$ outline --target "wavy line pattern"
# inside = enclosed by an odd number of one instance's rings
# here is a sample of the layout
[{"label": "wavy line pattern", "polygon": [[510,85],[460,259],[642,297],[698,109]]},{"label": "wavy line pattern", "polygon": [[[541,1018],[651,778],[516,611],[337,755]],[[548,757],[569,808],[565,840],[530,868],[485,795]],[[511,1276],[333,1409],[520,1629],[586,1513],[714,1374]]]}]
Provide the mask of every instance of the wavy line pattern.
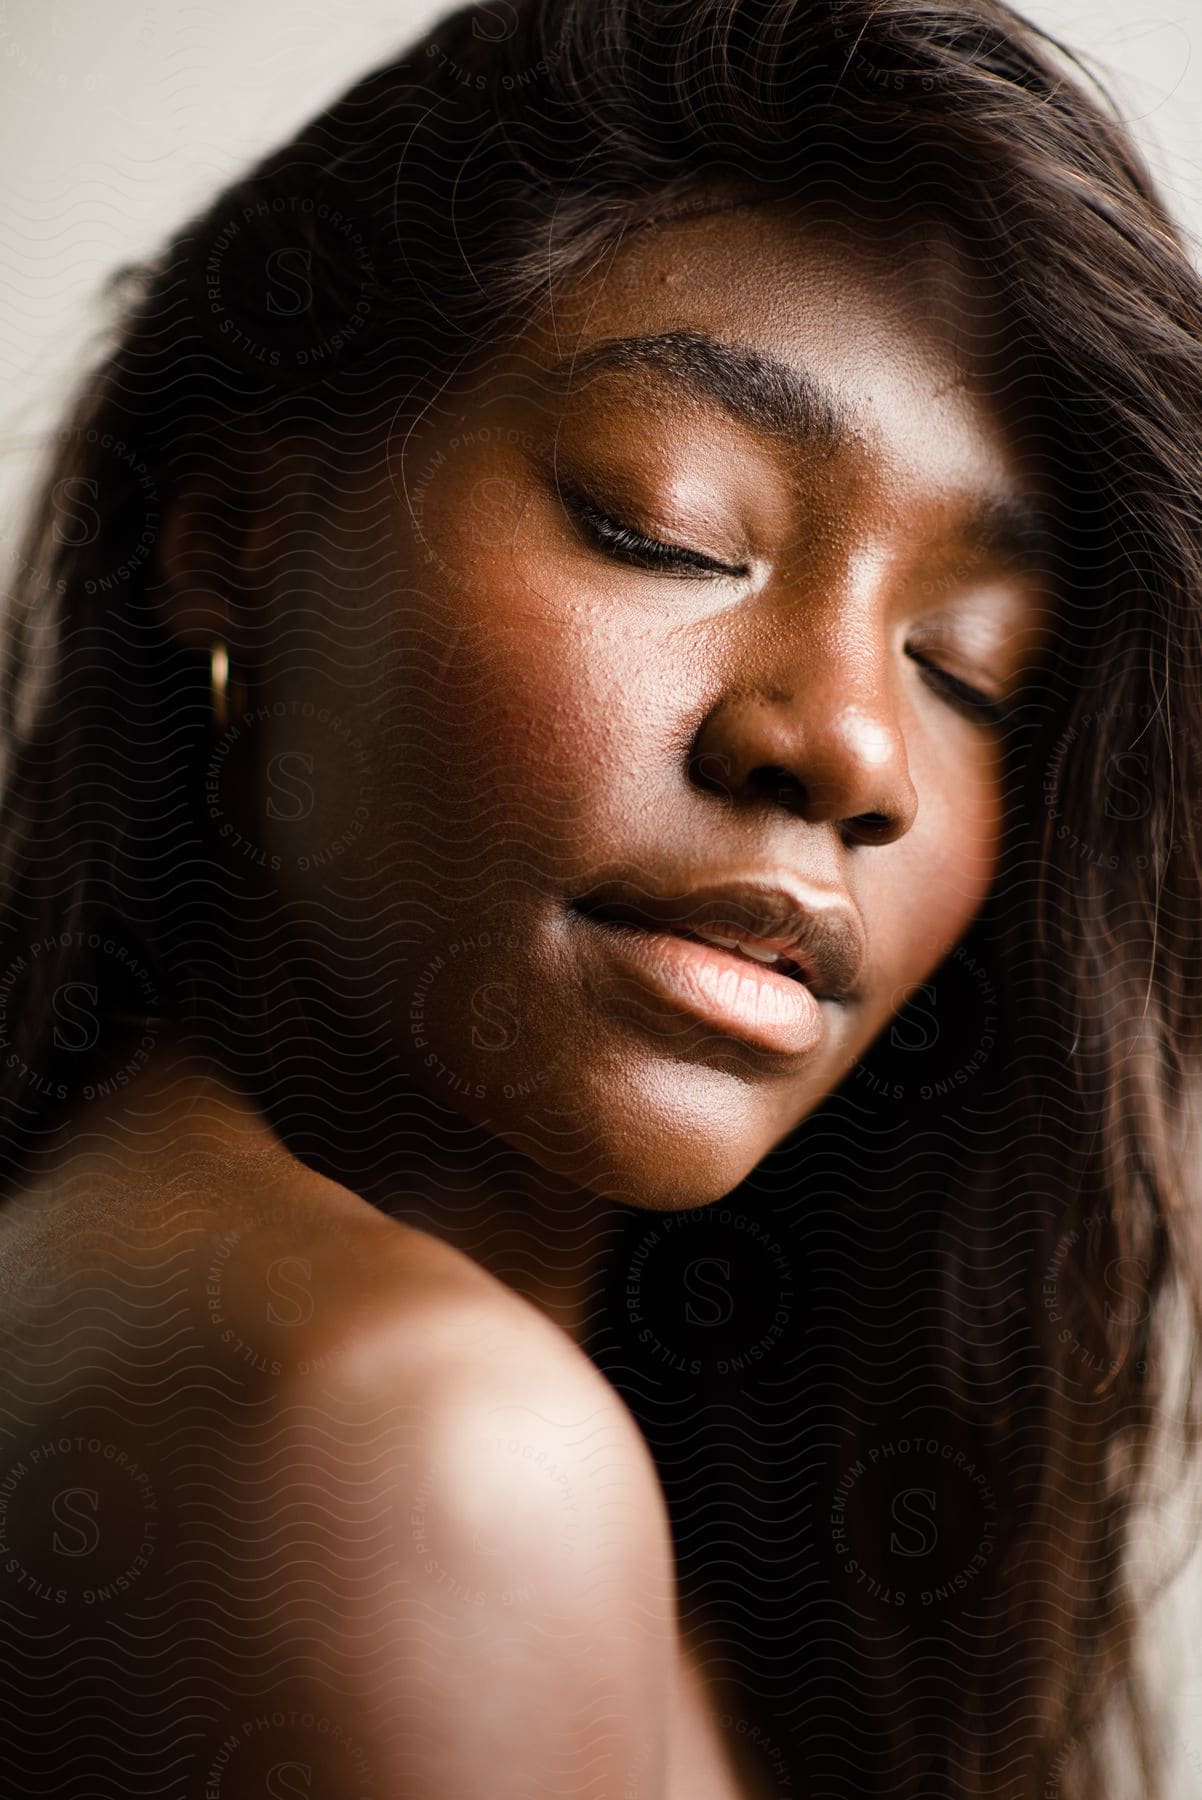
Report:
[{"label": "wavy line pattern", "polygon": [[[113,277],[113,320],[52,441],[7,602],[0,817],[0,1585],[5,1795],[573,1797],[582,1800],[1187,1800],[1202,1793],[1202,1736],[1148,1688],[1145,1656],[1197,1533],[1199,915],[1202,911],[1202,283],[1114,104],[1070,51],[990,0],[496,0],[446,18],[213,193],[151,256]],[[134,202],[101,161],[16,272],[35,297],[52,233]],[[822,959],[806,1005],[769,943]]]}]

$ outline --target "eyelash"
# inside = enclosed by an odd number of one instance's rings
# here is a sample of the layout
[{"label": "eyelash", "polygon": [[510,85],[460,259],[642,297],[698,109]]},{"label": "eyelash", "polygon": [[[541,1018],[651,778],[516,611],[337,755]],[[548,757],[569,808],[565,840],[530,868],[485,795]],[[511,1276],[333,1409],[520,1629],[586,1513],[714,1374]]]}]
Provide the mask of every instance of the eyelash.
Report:
[{"label": "eyelash", "polygon": [[[685,547],[650,538],[610,517],[580,495],[564,489],[562,497],[586,535],[604,552],[620,562],[657,573],[681,577],[745,577],[749,571],[744,565],[729,565]],[[1002,726],[1013,709],[1013,702],[986,695],[911,650],[910,657],[933,678],[947,699],[974,720],[993,726]]]},{"label": "eyelash", "polygon": [[957,705],[972,718],[991,726],[1002,726],[1014,711],[1014,701],[1006,699],[997,699],[974,688],[911,650],[907,653],[924,671],[934,677],[939,687],[953,703]]},{"label": "eyelash", "polygon": [[612,518],[579,494],[563,488],[562,497],[586,535],[601,548],[618,560],[659,573],[688,577],[746,577],[750,570],[744,565],[728,565],[697,551],[648,537]]}]

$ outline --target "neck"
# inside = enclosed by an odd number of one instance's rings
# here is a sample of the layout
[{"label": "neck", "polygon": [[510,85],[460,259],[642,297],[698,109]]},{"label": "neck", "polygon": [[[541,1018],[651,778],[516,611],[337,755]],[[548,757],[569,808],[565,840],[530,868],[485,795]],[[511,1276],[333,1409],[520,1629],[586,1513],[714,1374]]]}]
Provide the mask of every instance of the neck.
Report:
[{"label": "neck", "polygon": [[190,1134],[200,1132],[210,1153],[215,1137],[294,1158],[401,1222],[450,1244],[532,1304],[582,1347],[595,1321],[599,1282],[623,1226],[622,1208],[549,1171],[487,1130],[420,1094],[399,1075],[384,1077],[376,1058],[369,1069],[343,1076],[326,1061],[319,1068],[291,1058],[286,1082],[235,1083],[219,1066],[195,1054],[175,1030],[164,1026],[154,1056],[138,1078],[109,1099],[75,1109],[64,1141],[74,1156],[98,1132],[104,1140],[126,1120],[148,1155],[153,1141],[177,1153]]},{"label": "neck", "polygon": [[[379,1185],[383,1191],[376,1203],[391,1216],[450,1243],[544,1313],[581,1346],[594,1324],[600,1278],[622,1226],[617,1207],[547,1172],[495,1138],[473,1133],[480,1155],[433,1163],[426,1144],[409,1168],[392,1167]],[[365,1198],[374,1198],[355,1182]]]},{"label": "neck", "polygon": [[400,1076],[388,1076],[383,1103],[378,1080],[371,1083],[370,1105],[359,1099],[364,1084],[351,1082],[333,1091],[327,1068],[320,1091],[334,1102],[323,1106],[316,1130],[311,1112],[272,1103],[267,1109],[284,1143],[308,1165],[348,1187],[393,1218],[447,1242],[534,1305],[582,1346],[593,1326],[599,1280],[623,1226],[623,1209],[545,1168],[482,1126],[422,1095]]}]

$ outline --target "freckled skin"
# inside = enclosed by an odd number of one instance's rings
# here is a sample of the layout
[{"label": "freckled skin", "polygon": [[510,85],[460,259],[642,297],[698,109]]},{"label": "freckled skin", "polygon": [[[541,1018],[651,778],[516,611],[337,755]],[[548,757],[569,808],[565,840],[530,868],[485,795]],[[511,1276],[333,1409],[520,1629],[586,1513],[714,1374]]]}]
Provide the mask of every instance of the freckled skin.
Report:
[{"label": "freckled skin", "polygon": [[[999,843],[1001,738],[937,692],[905,648],[920,637],[935,661],[972,685],[1008,687],[1038,654],[1049,611],[1043,590],[968,551],[954,533],[978,489],[1041,484],[1045,474],[991,392],[1024,409],[989,292],[937,239],[792,215],[773,203],[644,230],[418,422],[399,413],[387,458],[366,457],[332,517],[310,503],[304,467],[272,454],[270,494],[240,547],[247,577],[226,621],[188,615],[204,574],[184,568],[170,616],[202,655],[217,630],[253,677],[261,718],[229,741],[216,818],[270,858],[268,932],[251,916],[240,945],[254,991],[276,997],[261,945],[295,936],[318,964],[359,1061],[341,1069],[313,1016],[312,1080],[346,1099],[319,1176],[278,1143],[250,1103],[164,1035],[158,1069],[74,1119],[54,1163],[2,1215],[0,1277],[30,1444],[90,1427],[81,1396],[102,1395],[98,1426],[201,1512],[166,1528],[144,1591],[147,1618],[160,1619],[199,1552],[236,1668],[215,1665],[205,1619],[175,1636],[175,1684],[194,1708],[215,1682],[219,1709],[312,1708],[312,1687],[280,1685],[280,1642],[391,1792],[529,1793],[634,1791],[700,1800],[767,1792],[724,1716],[711,1646],[685,1653],[665,1503],[639,1430],[583,1354],[589,1276],[609,1241],[608,1198],[661,1210],[719,1199],[815,1107],[964,932],[988,891]],[[617,871],[664,895],[727,879],[789,875],[810,892],[850,903],[867,946],[862,980],[812,1056],[775,1064],[717,1033],[640,1014],[583,938],[570,902]],[[838,456],[803,452],[629,372],[556,383],[551,367],[606,337],[690,329],[757,348],[824,377],[854,409],[859,436]],[[744,568],[745,576],[685,579],[615,561],[582,534],[555,481],[565,470],[640,531]],[[86,1307],[62,1343],[37,1336],[75,1267]],[[130,1711],[161,1714],[154,1658],[121,1669]],[[188,1279],[164,1349],[145,1329],[175,1268]],[[346,1152],[362,1122],[366,1162],[387,1144],[379,1212]],[[541,1471],[566,1462],[581,1508],[575,1537]],[[63,1657],[96,1623],[79,1606],[52,1620]],[[522,1486],[497,1428],[512,1419],[530,1453]],[[228,1245],[245,1247],[215,1296],[210,1270]],[[46,1342],[54,1372],[30,1382],[31,1347]],[[559,1332],[491,1279],[490,1266],[548,1315]],[[423,1229],[385,1217],[398,1193]],[[345,835],[336,864],[311,855]],[[218,839],[235,878],[243,850]]]},{"label": "freckled skin", "polygon": [[[958,711],[905,652],[915,623],[940,610],[934,661],[976,686],[1011,683],[1037,654],[1047,603],[1037,583],[954,546],[954,531],[980,489],[1038,487],[1039,467],[1009,424],[988,359],[1004,348],[995,295],[940,238],[755,205],[668,222],[633,236],[604,268],[557,296],[553,320],[539,320],[492,366],[452,389],[418,422],[398,420],[389,460],[398,584],[337,646],[389,700],[369,728],[376,783],[371,831],[343,862],[331,958],[366,925],[390,931],[397,959],[384,1043],[419,1087],[560,1175],[611,1198],[653,1209],[692,1205],[724,1195],[841,1080],[911,990],[941,962],[977,913],[991,881],[1000,834],[1000,735]],[[569,902],[615,870],[675,895],[706,881],[789,871],[818,896],[846,896],[862,924],[868,959],[856,998],[828,1011],[826,1041],[802,1064],[769,1067],[731,1040],[637,1017],[583,956]],[[860,436],[839,455],[809,453],[631,372],[596,374],[558,387],[546,371],[605,338],[688,329],[751,346],[824,378],[852,408]],[[556,489],[555,469],[618,498],[638,531],[755,566],[749,580],[682,579],[618,563],[583,538]],[[794,776],[805,804],[769,797],[755,774],[774,764]],[[379,1033],[381,996],[376,990],[344,1004]],[[280,695],[315,692],[311,668],[274,678]],[[319,897],[322,879],[284,871],[295,898]]]}]

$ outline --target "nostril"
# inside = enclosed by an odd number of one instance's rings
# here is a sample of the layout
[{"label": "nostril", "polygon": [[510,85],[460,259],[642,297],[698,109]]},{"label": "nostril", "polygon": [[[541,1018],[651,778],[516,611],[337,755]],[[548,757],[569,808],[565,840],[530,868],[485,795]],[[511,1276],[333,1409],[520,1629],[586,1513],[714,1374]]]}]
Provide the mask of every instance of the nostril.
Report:
[{"label": "nostril", "polygon": [[806,789],[793,773],[782,765],[768,764],[755,770],[752,779],[753,786],[759,794],[789,808],[796,808],[805,803]]},{"label": "nostril", "polygon": [[887,815],[877,812],[870,812],[859,815],[846,821],[844,829],[846,835],[874,841],[887,834],[892,834],[895,822]]},{"label": "nostril", "polygon": [[695,757],[691,760],[690,771],[695,782],[704,790],[730,794],[733,782],[733,759],[723,752],[709,751]]}]

